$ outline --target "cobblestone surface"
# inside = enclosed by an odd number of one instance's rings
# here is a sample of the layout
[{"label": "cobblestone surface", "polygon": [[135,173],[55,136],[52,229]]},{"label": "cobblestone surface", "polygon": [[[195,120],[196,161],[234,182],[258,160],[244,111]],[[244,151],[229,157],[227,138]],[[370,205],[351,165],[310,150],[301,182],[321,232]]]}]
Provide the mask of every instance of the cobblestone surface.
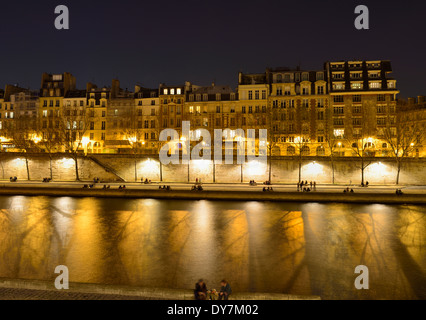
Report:
[{"label": "cobblestone surface", "polygon": [[151,299],[146,297],[132,296],[128,296],[108,294],[88,293],[70,292],[64,291],[42,290],[25,289],[7,288],[0,288],[0,300],[160,300],[158,299]]}]

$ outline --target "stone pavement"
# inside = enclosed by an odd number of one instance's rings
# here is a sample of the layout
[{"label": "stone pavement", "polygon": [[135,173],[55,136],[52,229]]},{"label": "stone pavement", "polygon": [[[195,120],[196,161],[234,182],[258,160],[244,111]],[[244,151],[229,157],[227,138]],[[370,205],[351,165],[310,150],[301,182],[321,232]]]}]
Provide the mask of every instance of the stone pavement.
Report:
[{"label": "stone pavement", "polygon": [[[69,282],[69,290],[56,290],[53,285],[53,281],[39,280],[18,279],[0,278],[0,300],[194,300],[193,290],[189,289],[154,288],[113,285],[96,284]],[[232,293],[231,300],[317,300],[321,298],[317,296],[306,296],[272,293]]]},{"label": "stone pavement", "polygon": [[115,294],[88,293],[63,291],[43,290],[23,289],[19,288],[0,288],[0,300],[161,300],[157,298],[153,299],[148,297],[136,296],[127,296]]}]

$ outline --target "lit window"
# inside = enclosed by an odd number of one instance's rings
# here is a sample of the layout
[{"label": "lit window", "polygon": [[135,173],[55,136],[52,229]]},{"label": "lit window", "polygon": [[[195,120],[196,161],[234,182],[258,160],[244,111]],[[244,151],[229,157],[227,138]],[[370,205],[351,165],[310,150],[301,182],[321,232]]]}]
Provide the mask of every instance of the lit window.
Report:
[{"label": "lit window", "polygon": [[170,89],[170,94],[173,95],[175,94],[175,89]]},{"label": "lit window", "polygon": [[177,90],[177,95],[180,95],[181,94],[181,90],[182,89],[178,88],[177,88],[176,92]]}]

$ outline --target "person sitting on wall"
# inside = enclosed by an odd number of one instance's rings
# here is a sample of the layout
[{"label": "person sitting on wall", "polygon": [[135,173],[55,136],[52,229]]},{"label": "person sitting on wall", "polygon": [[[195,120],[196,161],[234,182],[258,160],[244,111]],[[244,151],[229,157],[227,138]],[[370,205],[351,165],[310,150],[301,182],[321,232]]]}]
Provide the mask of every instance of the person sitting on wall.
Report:
[{"label": "person sitting on wall", "polygon": [[343,193],[346,193],[347,192],[345,188],[343,191]]},{"label": "person sitting on wall", "polygon": [[146,184],[150,183],[149,182],[147,178],[146,178],[144,182]]},{"label": "person sitting on wall", "polygon": [[350,193],[354,193],[354,190],[352,189],[350,189]]},{"label": "person sitting on wall", "polygon": [[198,190],[201,191],[203,190],[203,187],[200,185],[198,185]]},{"label": "person sitting on wall", "polygon": [[232,290],[229,284],[226,280],[222,280],[221,283],[221,288],[219,294],[218,300],[223,300],[221,299],[228,300],[230,295],[231,295],[232,291]]},{"label": "person sitting on wall", "polygon": [[267,191],[266,190],[266,187],[263,187],[263,192]]},{"label": "person sitting on wall", "polygon": [[207,296],[207,288],[205,283],[202,278],[196,283],[195,287],[194,294],[196,300],[206,300]]},{"label": "person sitting on wall", "polygon": [[366,181],[366,187],[368,187],[369,183],[370,182]]}]

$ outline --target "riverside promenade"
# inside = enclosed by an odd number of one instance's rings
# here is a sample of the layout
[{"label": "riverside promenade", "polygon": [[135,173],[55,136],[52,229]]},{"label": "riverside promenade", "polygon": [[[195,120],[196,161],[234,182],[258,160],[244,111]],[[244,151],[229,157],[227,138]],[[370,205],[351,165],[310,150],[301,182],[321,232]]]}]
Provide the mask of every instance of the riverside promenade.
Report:
[{"label": "riverside promenade", "polygon": [[[0,278],[0,300],[194,300],[193,290],[187,289],[150,288],[110,285],[106,285],[70,282],[68,290],[57,290],[54,286],[54,280],[50,281],[15,279]],[[320,300],[319,296],[310,296],[294,295],[274,293],[243,293],[235,292],[230,296],[230,300]]]},{"label": "riverside promenade", "polygon": [[[194,183],[179,183],[155,182],[150,184],[136,183],[96,183],[93,188],[82,188],[93,182],[72,182],[62,181],[45,183],[33,181],[20,181],[16,182],[0,181],[0,195],[49,196],[92,197],[125,198],[183,199],[188,200],[221,200],[244,201],[321,202],[366,203],[401,204],[426,204],[426,186],[403,186],[371,185],[364,187],[357,185],[318,185],[310,192],[299,192],[296,185],[275,184],[269,185],[259,184],[253,187],[247,183],[241,184],[202,184],[203,190],[190,190]],[[345,188],[353,189],[354,193],[343,193]],[[398,196],[395,192],[397,188],[402,190],[403,194]],[[158,189],[164,185],[170,186],[170,190]],[[263,191],[264,187],[272,187],[274,191]],[[108,185],[110,189],[103,189],[103,185]],[[118,189],[122,185],[126,185],[126,189]]]}]

